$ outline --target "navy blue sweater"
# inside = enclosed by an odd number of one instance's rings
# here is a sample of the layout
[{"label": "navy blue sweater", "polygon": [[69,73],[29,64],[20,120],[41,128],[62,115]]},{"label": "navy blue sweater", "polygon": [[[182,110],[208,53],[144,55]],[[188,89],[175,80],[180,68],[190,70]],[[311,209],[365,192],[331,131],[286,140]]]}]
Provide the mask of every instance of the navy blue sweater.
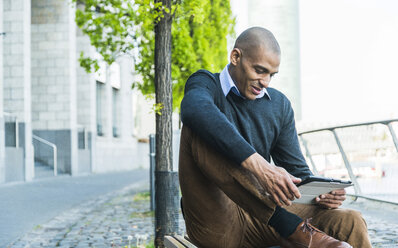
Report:
[{"label": "navy blue sweater", "polygon": [[272,158],[275,164],[284,168],[292,175],[302,178],[312,174],[307,165],[300,148],[295,127],[294,114],[289,100],[278,90],[271,88],[266,88],[272,100],[267,96],[254,100],[248,100],[236,95],[232,91],[225,97],[222,90],[219,75],[203,70],[199,70],[188,78],[185,88],[185,94],[181,106],[181,116],[183,124],[189,127],[209,144],[239,165],[251,155],[256,152],[263,156],[268,162]]}]

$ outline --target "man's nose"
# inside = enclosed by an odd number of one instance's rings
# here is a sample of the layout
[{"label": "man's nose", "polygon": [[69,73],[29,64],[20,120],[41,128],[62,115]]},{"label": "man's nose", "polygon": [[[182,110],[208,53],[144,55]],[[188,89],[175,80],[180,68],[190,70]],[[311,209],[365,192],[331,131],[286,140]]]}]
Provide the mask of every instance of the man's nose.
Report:
[{"label": "man's nose", "polygon": [[270,75],[268,75],[263,78],[259,80],[260,85],[265,88],[266,88],[268,87],[271,80],[271,79]]}]

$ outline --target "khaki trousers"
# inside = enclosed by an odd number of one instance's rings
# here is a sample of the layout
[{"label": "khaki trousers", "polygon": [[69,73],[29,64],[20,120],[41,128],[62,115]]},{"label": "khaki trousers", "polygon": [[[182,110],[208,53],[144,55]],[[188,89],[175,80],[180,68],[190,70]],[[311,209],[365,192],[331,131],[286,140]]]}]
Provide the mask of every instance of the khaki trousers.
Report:
[{"label": "khaki trousers", "polygon": [[[187,127],[183,127],[181,134],[179,165],[179,176],[182,195],[182,202],[187,233],[189,237],[199,248],[256,248],[273,246],[279,244],[280,236],[274,229],[267,224],[275,209],[276,205],[267,195],[254,176],[242,167],[229,160],[210,147]],[[343,209],[328,210],[314,205],[294,204],[285,209],[305,219],[312,218],[312,224],[319,229],[340,240],[348,242],[355,248],[366,248],[371,247],[368,236],[366,223],[359,212],[353,210]]]}]

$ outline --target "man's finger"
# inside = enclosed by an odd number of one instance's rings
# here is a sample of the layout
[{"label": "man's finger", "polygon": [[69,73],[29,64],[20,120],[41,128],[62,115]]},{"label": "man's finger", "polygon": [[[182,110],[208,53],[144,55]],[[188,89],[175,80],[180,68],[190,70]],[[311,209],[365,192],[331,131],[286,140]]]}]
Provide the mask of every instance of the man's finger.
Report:
[{"label": "man's finger", "polygon": [[332,196],[334,197],[330,199],[332,199],[341,200],[339,201],[343,201],[347,198],[343,195],[334,195],[336,196]]},{"label": "man's finger", "polygon": [[301,195],[297,187],[294,183],[290,182],[289,184],[288,182],[288,186],[290,191],[296,198],[300,198],[301,196]]},{"label": "man's finger", "polygon": [[345,195],[339,195],[327,194],[323,194],[325,195],[321,195],[320,198],[323,199],[334,199],[338,200],[343,201],[347,198],[346,197]]},{"label": "man's finger", "polygon": [[[293,180],[297,179],[286,171],[285,169],[280,168],[279,171],[281,172],[281,176],[284,177],[279,181],[279,185],[282,190],[286,196],[289,200],[294,200],[294,196],[295,197],[293,193],[290,189],[289,185],[292,184],[295,186]],[[300,178],[299,180],[301,180]]]},{"label": "man's finger", "polygon": [[276,193],[274,192],[270,193],[270,194],[275,203],[280,207],[282,207],[282,203],[280,201]]},{"label": "man's finger", "polygon": [[335,203],[337,204],[330,203],[320,202],[322,203],[318,203],[318,205],[322,206],[322,207],[334,209],[340,207],[341,205],[341,203]]},{"label": "man's finger", "polygon": [[328,199],[324,199],[319,202],[325,203],[336,204],[341,203],[341,201],[340,200]]},{"label": "man's finger", "polygon": [[340,200],[325,198],[321,198],[317,197],[316,200],[316,202],[321,203],[328,203],[335,204],[342,203],[342,201]]},{"label": "man's finger", "polygon": [[327,209],[336,209],[340,207],[342,205],[338,205],[334,204],[333,205],[327,204],[319,204],[319,206],[320,206]]},{"label": "man's finger", "polygon": [[289,174],[290,177],[293,183],[296,184],[300,183],[302,181],[301,178],[298,178],[293,176]]},{"label": "man's finger", "polygon": [[290,206],[291,204],[291,203],[287,198],[285,194],[280,188],[276,188],[275,191],[278,196],[280,201],[285,205]]},{"label": "man's finger", "polygon": [[285,196],[289,199],[287,200],[294,200],[294,196],[290,191],[287,185],[285,185],[289,183],[289,182],[290,181],[286,182],[286,184],[285,184],[281,183],[280,188]]},{"label": "man's finger", "polygon": [[346,193],[345,189],[336,189],[338,190],[334,190],[330,192],[330,194],[335,195],[346,195]]}]

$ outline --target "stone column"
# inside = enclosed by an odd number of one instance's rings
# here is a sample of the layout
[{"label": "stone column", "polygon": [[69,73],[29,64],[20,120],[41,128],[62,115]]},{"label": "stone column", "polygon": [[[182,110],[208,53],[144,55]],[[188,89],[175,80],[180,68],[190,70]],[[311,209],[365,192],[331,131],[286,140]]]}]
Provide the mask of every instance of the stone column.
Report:
[{"label": "stone column", "polygon": [[[4,36],[0,34],[0,184],[5,182],[5,138],[4,131],[3,104],[3,80],[4,82],[3,75],[3,40]],[[0,33],[4,33],[3,24],[3,1],[0,1]]]},{"label": "stone column", "polygon": [[69,50],[69,74],[70,98],[70,123],[71,137],[70,135],[71,143],[71,175],[78,175],[78,149],[77,126],[77,76],[76,67],[78,66],[77,62],[76,49],[76,29],[77,27],[75,21],[76,3],[67,3],[71,6],[68,8],[68,12]]},{"label": "stone column", "polygon": [[[32,0],[32,118],[33,132],[37,135],[53,143],[57,146],[58,156],[58,171],[66,173],[75,174],[77,167],[77,140],[76,81],[76,26],[74,22],[74,18],[75,6],[67,0]],[[40,153],[38,153],[45,162],[52,166],[52,155],[48,147],[47,150]]]},{"label": "stone column", "polygon": [[23,11],[24,20],[23,24],[24,36],[24,70],[23,74],[25,75],[24,80],[24,108],[25,130],[25,180],[29,181],[34,178],[34,157],[33,150],[32,139],[31,106],[32,108],[31,99],[31,0],[23,0],[24,12]]},{"label": "stone column", "polygon": [[[86,148],[89,149],[89,157],[90,165],[85,164],[86,171],[94,171],[96,163],[95,162],[95,145],[97,133],[96,128],[96,79],[94,73],[89,74],[77,63],[76,67],[77,77],[77,113],[77,124],[85,128],[87,136],[86,140],[87,140]],[[85,56],[95,56],[95,51],[94,47],[90,45],[90,41],[87,35],[84,35],[81,30],[77,28],[76,31],[77,40],[76,53],[77,58],[83,50]],[[79,172],[82,165],[79,161]]]},{"label": "stone column", "polygon": [[31,79],[30,42],[31,28],[30,26],[31,0],[3,0],[3,20],[4,30],[7,34],[3,45],[4,105],[4,111],[11,113],[17,117],[19,123],[19,147],[24,148],[24,180],[30,180],[34,177],[33,156],[31,130]]}]

